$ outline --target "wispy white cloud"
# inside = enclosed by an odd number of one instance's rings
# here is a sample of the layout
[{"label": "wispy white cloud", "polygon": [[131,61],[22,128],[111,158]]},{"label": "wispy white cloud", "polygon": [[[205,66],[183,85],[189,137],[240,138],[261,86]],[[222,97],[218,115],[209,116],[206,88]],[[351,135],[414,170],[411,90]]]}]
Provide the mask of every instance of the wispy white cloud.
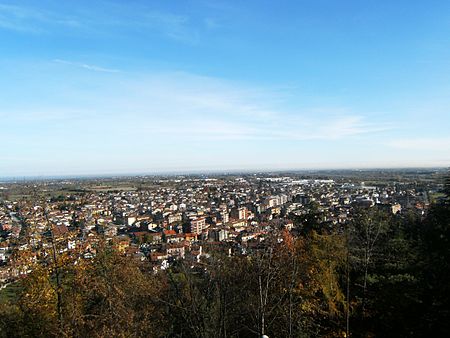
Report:
[{"label": "wispy white cloud", "polygon": [[[199,40],[198,31],[191,27],[189,17],[185,15],[179,15],[155,11],[148,11],[141,16],[138,20],[131,23],[131,25],[139,25],[152,28],[172,39],[178,40],[184,42],[195,43]],[[130,23],[126,24],[130,26]]]},{"label": "wispy white cloud", "polygon": [[396,139],[391,141],[387,143],[388,146],[399,149],[410,150],[416,150],[421,151],[425,150],[430,151],[450,151],[450,137],[446,137],[426,138],[420,137],[418,138],[410,138]]},{"label": "wispy white cloud", "polygon": [[[106,147],[105,152],[130,151],[143,154],[150,149],[161,149],[170,144],[194,149],[198,144],[217,147],[217,151],[227,151],[232,143],[257,148],[272,147],[278,144],[281,148],[304,142],[319,142],[324,146],[328,142],[334,147],[341,141],[357,140],[376,133],[382,133],[392,127],[386,123],[379,123],[343,107],[324,107],[296,108],[295,95],[280,94],[279,88],[270,88],[182,72],[170,72],[141,74],[122,72],[106,79],[102,74],[106,68],[91,65],[87,68],[81,63],[58,59],[38,72],[34,66],[35,76],[41,79],[36,85],[40,94],[36,97],[34,87],[28,87],[23,94],[29,98],[7,109],[0,109],[0,116],[5,130],[0,137],[19,148],[29,144],[40,149],[49,149],[49,153],[70,149],[77,152],[71,140],[80,140],[80,147],[98,150],[101,144]],[[93,71],[87,77],[83,69]],[[58,64],[74,66],[61,68]],[[19,134],[16,130],[28,130]],[[55,145],[54,138],[61,140]],[[160,158],[167,155],[160,153]]]},{"label": "wispy white cloud", "polygon": [[371,122],[363,116],[341,107],[320,109],[316,107],[297,109],[286,109],[286,103],[276,88],[259,88],[214,78],[185,73],[165,73],[143,76],[137,81],[128,81],[125,88],[115,88],[114,91],[125,93],[125,95],[108,95],[108,102],[101,103],[113,108],[104,109],[109,112],[115,111],[120,116],[126,116],[132,121],[140,121],[131,130],[142,130],[158,134],[173,134],[196,139],[251,140],[337,140],[387,131],[394,128],[390,123]]},{"label": "wispy white cloud", "polygon": [[116,69],[106,68],[90,64],[81,63],[64,60],[58,59],[54,59],[53,62],[63,64],[74,66],[82,68],[89,70],[99,72],[114,73],[118,73],[121,71]]},{"label": "wispy white cloud", "polygon": [[[44,33],[48,33],[55,29],[53,26],[69,28],[77,28],[81,27],[81,23],[73,16],[32,7],[4,4],[0,4],[0,28],[26,33],[32,33],[37,34]],[[60,33],[62,31],[59,30],[56,32]]]},{"label": "wispy white cloud", "polygon": [[[251,125],[246,123],[232,122],[221,119],[197,120],[185,121],[181,123],[176,122],[161,126],[157,125],[144,130],[153,134],[167,135],[182,135],[190,139],[205,140],[225,140],[234,141],[243,140],[266,141],[305,141],[312,140],[335,141],[368,134],[384,131],[390,129],[390,127],[378,126],[367,124],[362,125],[351,122],[356,117],[348,116],[344,116],[326,121],[312,121],[313,127],[295,123],[287,117],[279,116],[276,119],[276,127],[271,127],[269,122],[257,123]],[[358,120],[362,119],[358,116]]]},{"label": "wispy white cloud", "polygon": [[29,32],[36,33],[42,30],[34,23],[45,20],[46,16],[40,11],[30,9],[14,5],[0,4],[0,28],[17,31],[24,32]]},{"label": "wispy white cloud", "polygon": [[93,14],[82,10],[77,11],[75,7],[71,13],[59,11],[43,10],[35,7],[14,5],[0,4],[0,28],[27,33],[51,33],[64,34],[66,29],[71,32],[76,31],[83,34],[108,34],[117,27],[133,31],[137,34],[144,32],[153,31],[173,40],[190,44],[195,44],[199,41],[200,31],[203,27],[204,30],[217,27],[217,23],[212,19],[198,19],[196,23],[187,15],[154,10],[144,6],[140,8],[134,6],[130,7],[119,3],[102,3],[100,9]]},{"label": "wispy white cloud", "polygon": [[208,17],[204,19],[204,24],[207,29],[215,29],[221,27],[221,26],[218,21],[219,20],[212,18]]},{"label": "wispy white cloud", "polygon": [[[389,123],[376,123],[361,115],[341,107],[315,107],[298,109],[292,108],[292,104],[284,101],[290,99],[280,95],[277,88],[265,88],[187,73],[171,72],[152,74],[132,74],[113,69],[59,59],[54,59],[54,63],[74,66],[64,80],[66,84],[59,92],[51,91],[47,100],[42,96],[43,104],[33,103],[31,108],[16,109],[14,115],[2,121],[19,120],[24,123],[55,123],[62,124],[65,120],[72,125],[95,130],[100,126],[114,132],[122,133],[122,130],[128,130],[132,133],[153,134],[163,137],[204,141],[211,140],[252,140],[291,141],[314,140],[343,140],[386,131],[393,128]],[[84,76],[80,73],[82,85],[78,85],[77,77],[78,69],[86,69],[94,72],[119,73],[115,81],[105,81],[103,77],[92,74],[89,83],[96,88],[95,92],[84,86]],[[56,105],[51,102],[63,102],[70,99],[70,104]],[[1,116],[9,113],[0,111]]]},{"label": "wispy white cloud", "polygon": [[350,136],[381,132],[393,129],[393,125],[389,123],[378,123],[368,122],[364,116],[344,115],[332,120],[332,118],[328,125],[326,124],[320,128],[320,134],[328,138],[333,139],[344,138],[342,137]]}]

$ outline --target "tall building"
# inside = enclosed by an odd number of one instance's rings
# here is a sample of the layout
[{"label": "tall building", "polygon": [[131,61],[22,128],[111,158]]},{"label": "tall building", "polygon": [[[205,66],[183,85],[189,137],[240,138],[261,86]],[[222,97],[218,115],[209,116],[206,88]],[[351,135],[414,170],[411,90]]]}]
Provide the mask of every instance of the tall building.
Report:
[{"label": "tall building", "polygon": [[241,220],[246,220],[248,217],[248,211],[246,207],[242,207],[238,209],[238,219]]},{"label": "tall building", "polygon": [[248,211],[246,207],[240,207],[238,208],[232,208],[230,213],[230,217],[235,220],[247,220],[248,216]]},{"label": "tall building", "polygon": [[229,221],[229,214],[226,210],[222,210],[220,214],[222,219],[223,224],[228,223]]},{"label": "tall building", "polygon": [[203,230],[207,229],[209,226],[206,222],[206,218],[202,217],[192,220],[191,221],[190,228],[190,232],[193,233],[197,234],[201,234]]}]

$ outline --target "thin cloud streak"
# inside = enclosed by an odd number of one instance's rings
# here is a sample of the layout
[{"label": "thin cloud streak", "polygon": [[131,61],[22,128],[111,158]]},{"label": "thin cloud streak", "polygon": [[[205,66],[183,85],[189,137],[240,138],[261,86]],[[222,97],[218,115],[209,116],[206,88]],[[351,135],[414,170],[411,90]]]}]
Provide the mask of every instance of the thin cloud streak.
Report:
[{"label": "thin cloud streak", "polygon": [[78,67],[98,72],[114,73],[118,73],[122,71],[116,69],[106,68],[94,65],[87,64],[83,63],[79,63],[65,60],[58,59],[54,59],[53,62],[61,64],[69,65]]},{"label": "thin cloud streak", "polygon": [[[81,27],[80,22],[71,16],[62,15],[56,12],[44,11],[36,8],[14,5],[0,4],[0,28],[25,33],[39,34],[44,33],[49,33],[53,31],[55,25],[58,26],[68,28],[77,28]],[[56,33],[62,33],[59,29]]]},{"label": "thin cloud streak", "polygon": [[[369,124],[352,124],[348,121],[354,118],[350,116],[344,116],[328,122],[316,121],[316,125],[322,125],[322,127],[306,128],[304,126],[293,124],[288,120],[281,122],[279,128],[269,128],[265,124],[249,127],[245,124],[233,123],[228,123],[220,120],[214,121],[186,121],[181,125],[173,124],[169,127],[156,127],[145,129],[145,131],[155,134],[168,135],[174,134],[181,135],[190,139],[222,140],[233,141],[245,140],[254,141],[304,141],[313,140],[334,141],[362,135],[377,133],[392,129],[390,126],[377,126]],[[343,127],[345,122],[347,125]]]},{"label": "thin cloud streak", "polygon": [[44,15],[39,11],[36,11],[21,7],[12,5],[0,4],[0,28],[21,32],[33,33],[37,33],[43,30],[34,24],[35,22],[44,21],[45,19]]},{"label": "thin cloud streak", "polygon": [[198,32],[190,28],[189,21],[189,17],[185,15],[177,15],[169,13],[165,13],[152,11],[146,13],[142,16],[141,21],[136,22],[136,24],[148,27],[152,27],[159,31],[163,34],[172,39],[177,40],[182,42],[193,43],[197,43],[199,38]]},{"label": "thin cloud streak", "polygon": [[[179,15],[174,13],[151,10],[150,7],[144,6],[137,12],[129,12],[129,6],[111,3],[103,5],[103,13],[96,12],[94,17],[90,12],[74,10],[70,16],[56,11],[43,11],[34,7],[0,4],[0,28],[25,33],[39,34],[44,33],[66,34],[65,30],[57,29],[61,27],[84,34],[106,34],[115,27],[131,30],[138,34],[143,31],[152,30],[170,39],[187,44],[198,44],[200,37],[200,29],[210,30],[215,21],[208,19],[191,22],[191,18],[187,15]],[[129,20],[123,19],[124,12],[129,16]]]},{"label": "thin cloud streak", "polygon": [[401,149],[406,150],[416,150],[439,151],[446,151],[450,150],[450,137],[442,137],[440,138],[409,138],[399,139],[393,140],[387,143],[387,145],[393,148]]}]

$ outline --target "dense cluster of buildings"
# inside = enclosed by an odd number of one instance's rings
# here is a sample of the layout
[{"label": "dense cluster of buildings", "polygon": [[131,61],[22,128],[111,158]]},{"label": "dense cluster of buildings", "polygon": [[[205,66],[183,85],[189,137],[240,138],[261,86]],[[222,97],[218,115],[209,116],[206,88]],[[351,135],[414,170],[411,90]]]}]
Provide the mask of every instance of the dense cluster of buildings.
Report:
[{"label": "dense cluster of buildings", "polygon": [[[155,271],[167,268],[176,259],[186,259],[195,264],[201,262],[201,257],[210,255],[212,251],[220,251],[227,255],[245,255],[263,245],[266,237],[284,230],[294,231],[302,224],[294,224],[295,216],[307,215],[313,207],[321,214],[320,222],[330,227],[338,227],[346,224],[355,206],[370,208],[376,205],[394,213],[400,213],[406,210],[423,213],[429,203],[427,190],[398,184],[368,186],[361,182],[338,182],[328,179],[301,179],[295,176],[244,175],[212,178],[196,177],[181,177],[170,179],[150,180],[148,185],[137,184],[124,188],[95,189],[86,182],[83,190],[46,198],[34,197],[0,200],[0,286],[28,274],[34,263],[54,259],[52,252],[87,259],[94,257],[98,241],[108,241],[122,253],[149,262]],[[43,188],[37,182],[33,186],[35,191]],[[6,184],[4,191],[9,190]]]}]

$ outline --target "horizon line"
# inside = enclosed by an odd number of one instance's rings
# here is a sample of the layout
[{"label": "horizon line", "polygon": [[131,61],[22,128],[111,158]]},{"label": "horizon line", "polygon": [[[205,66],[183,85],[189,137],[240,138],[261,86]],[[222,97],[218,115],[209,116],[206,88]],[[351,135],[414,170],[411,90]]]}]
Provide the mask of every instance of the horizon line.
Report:
[{"label": "horizon line", "polygon": [[31,180],[46,180],[69,179],[85,179],[108,178],[116,178],[120,177],[124,178],[145,177],[152,176],[156,177],[161,176],[199,175],[230,175],[234,174],[279,173],[315,172],[351,171],[368,171],[385,170],[389,171],[400,170],[450,170],[450,166],[406,166],[384,167],[380,166],[368,167],[352,167],[337,167],[297,168],[275,169],[233,169],[225,170],[221,169],[195,170],[165,170],[149,172],[95,173],[89,174],[82,174],[30,175],[10,175],[0,176],[0,183],[6,183],[2,179],[8,182],[16,180],[20,180],[24,181]]}]

